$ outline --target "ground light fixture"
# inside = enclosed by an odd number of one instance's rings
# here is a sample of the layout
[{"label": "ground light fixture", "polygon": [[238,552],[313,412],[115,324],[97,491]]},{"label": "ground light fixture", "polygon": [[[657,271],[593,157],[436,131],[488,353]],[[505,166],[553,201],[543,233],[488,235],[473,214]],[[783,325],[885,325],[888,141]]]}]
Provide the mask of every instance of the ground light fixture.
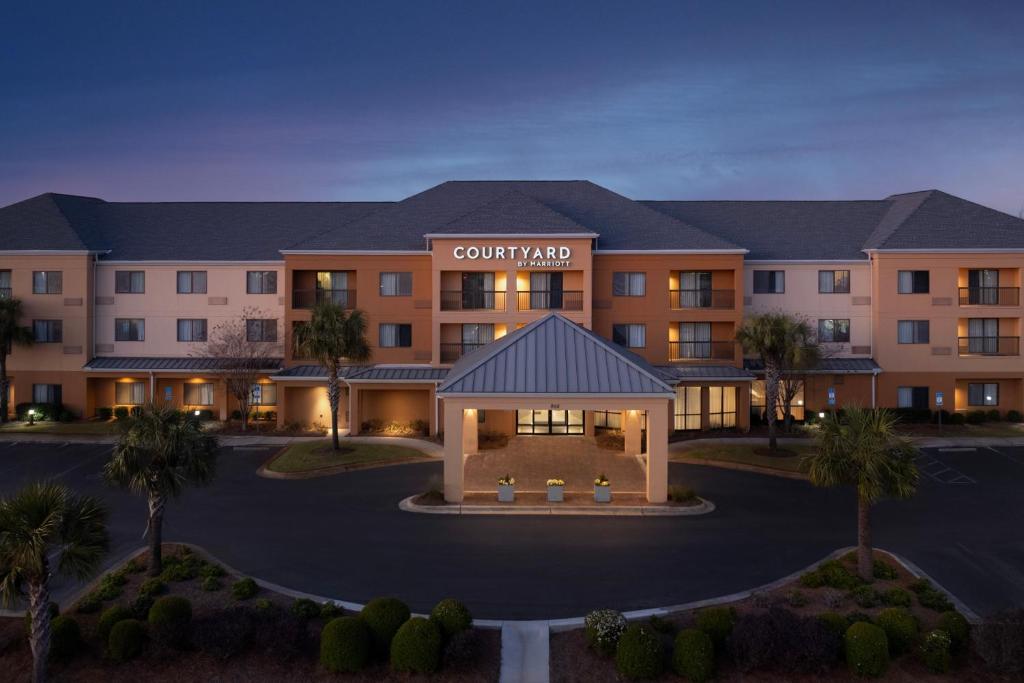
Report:
[{"label": "ground light fixture", "polygon": [[201,412],[198,408],[194,411],[194,415],[197,417],[199,417]]},{"label": "ground light fixture", "polygon": [[818,416],[820,419],[824,419],[826,415],[826,413],[824,412],[820,412],[819,411]]},{"label": "ground light fixture", "polygon": [[30,419],[29,422],[30,425],[34,425],[34,420],[36,412],[35,409],[29,409],[28,411],[28,415]]}]

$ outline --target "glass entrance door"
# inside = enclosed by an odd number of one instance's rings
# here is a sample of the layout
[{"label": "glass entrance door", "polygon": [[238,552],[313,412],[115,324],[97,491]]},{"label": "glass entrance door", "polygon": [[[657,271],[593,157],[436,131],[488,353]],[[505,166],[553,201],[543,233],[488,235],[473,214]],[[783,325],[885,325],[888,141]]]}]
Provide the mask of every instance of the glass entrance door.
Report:
[{"label": "glass entrance door", "polygon": [[517,410],[517,434],[573,435],[580,435],[584,434],[583,410]]}]

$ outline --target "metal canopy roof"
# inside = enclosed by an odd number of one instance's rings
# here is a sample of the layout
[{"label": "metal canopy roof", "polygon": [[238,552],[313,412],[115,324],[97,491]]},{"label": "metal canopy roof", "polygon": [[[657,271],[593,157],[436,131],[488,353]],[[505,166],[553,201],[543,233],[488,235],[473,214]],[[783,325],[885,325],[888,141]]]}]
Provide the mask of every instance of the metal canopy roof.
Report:
[{"label": "metal canopy roof", "polygon": [[[872,358],[825,358],[820,360],[815,367],[800,371],[798,374],[874,374],[882,371]],[[747,370],[756,373],[764,373],[763,362],[759,359],[746,359],[743,364]]]},{"label": "metal canopy roof", "polygon": [[[215,371],[223,369],[225,363],[223,359],[204,357],[94,357],[82,368],[87,371]],[[268,359],[268,366],[262,369],[269,371],[276,371],[281,367],[282,358]]]}]

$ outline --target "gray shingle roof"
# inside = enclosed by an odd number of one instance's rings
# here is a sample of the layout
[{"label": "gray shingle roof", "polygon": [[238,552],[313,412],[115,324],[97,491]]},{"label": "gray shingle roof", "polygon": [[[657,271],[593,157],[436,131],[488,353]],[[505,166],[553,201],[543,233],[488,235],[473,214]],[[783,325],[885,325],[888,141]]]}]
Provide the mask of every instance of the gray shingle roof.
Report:
[{"label": "gray shingle roof", "polygon": [[551,313],[461,358],[452,368],[439,390],[438,394],[536,394],[551,395],[622,394],[652,396],[672,395],[672,389],[663,381],[655,368],[632,354],[623,353],[622,349],[556,313]]},{"label": "gray shingle roof", "polygon": [[[805,370],[806,374],[871,374],[882,370],[872,358],[823,358],[813,369]],[[744,359],[744,366],[748,371],[756,373],[763,372],[764,368],[761,359]]]},{"label": "gray shingle roof", "polygon": [[1024,248],[1024,220],[937,190],[890,196],[891,207],[886,217],[865,243],[865,248],[884,249],[957,249],[965,248],[984,249]]},{"label": "gray shingle roof", "polygon": [[[220,359],[195,357],[95,357],[84,366],[83,370],[128,371],[213,371],[223,368],[223,363]],[[265,369],[269,371],[274,371],[280,368],[282,359],[271,359],[270,363]]]},{"label": "gray shingle roof", "polygon": [[747,380],[754,379],[753,374],[744,368],[728,365],[683,365],[681,366],[657,366],[657,370],[661,373],[664,379],[669,382],[674,382],[698,379]]}]

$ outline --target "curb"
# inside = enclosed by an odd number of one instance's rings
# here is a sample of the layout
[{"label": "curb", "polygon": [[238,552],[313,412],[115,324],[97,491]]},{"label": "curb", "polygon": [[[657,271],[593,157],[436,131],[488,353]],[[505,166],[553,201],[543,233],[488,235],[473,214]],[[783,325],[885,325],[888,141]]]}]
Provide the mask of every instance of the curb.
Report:
[{"label": "curb", "polygon": [[701,498],[701,504],[687,507],[649,505],[606,507],[546,505],[510,507],[499,505],[470,505],[456,504],[434,505],[419,505],[412,501],[417,496],[410,496],[399,502],[398,507],[405,512],[438,515],[468,515],[513,516],[536,515],[561,516],[654,516],[662,517],[679,516],[696,516],[709,514],[717,508],[711,501]]}]

